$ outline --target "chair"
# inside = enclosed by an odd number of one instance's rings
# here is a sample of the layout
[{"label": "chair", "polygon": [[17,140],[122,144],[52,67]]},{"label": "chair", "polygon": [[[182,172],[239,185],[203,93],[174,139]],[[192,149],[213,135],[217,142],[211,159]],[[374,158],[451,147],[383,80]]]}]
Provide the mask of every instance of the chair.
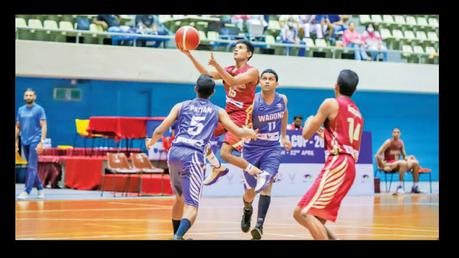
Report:
[{"label": "chair", "polygon": [[101,32],[103,32],[103,28],[99,25],[98,25],[91,23],[89,27],[89,31],[94,33],[84,33],[83,35],[84,41],[84,43],[89,44],[102,44],[103,42],[104,36],[102,35],[100,36],[96,33]]},{"label": "chair", "polygon": [[24,159],[19,153],[20,152],[16,152],[15,163],[16,166],[26,166],[28,164],[27,160]]},{"label": "chair", "polygon": [[315,42],[315,47],[319,49],[317,50],[320,52],[325,52],[327,58],[331,58],[332,54],[332,50],[328,48],[328,45],[325,39],[316,39]]},{"label": "chair", "polygon": [[402,42],[405,42],[409,44],[412,42],[416,42],[418,41],[416,37],[415,36],[413,31],[405,31],[404,36],[404,40],[403,38]]},{"label": "chair", "polygon": [[386,27],[392,28],[395,24],[395,23],[394,19],[392,15],[383,15],[382,20],[382,24]]},{"label": "chair", "polygon": [[[130,155],[132,162],[133,168],[140,170],[141,175],[142,174],[150,174],[151,176],[154,174],[161,174],[161,196],[164,192],[163,183],[164,169],[154,167],[151,163],[146,154],[144,153],[131,153]],[[139,190],[138,195],[142,194],[141,193],[141,184],[139,184]]]},{"label": "chair", "polygon": [[89,125],[89,119],[75,119],[76,131],[76,133],[74,139],[73,146],[76,146],[76,141],[78,136],[84,138],[84,153],[86,156],[86,140],[88,139],[92,139],[91,147],[91,151],[90,154],[92,154],[92,149],[94,146],[94,142],[96,138],[109,138],[101,134],[91,134],[87,132],[87,129]]},{"label": "chair", "polygon": [[409,45],[403,45],[402,48],[402,57],[408,60],[406,61],[409,62],[410,62],[411,58],[413,54],[413,50],[411,46]]},{"label": "chair", "polygon": [[[126,197],[127,196],[127,192],[129,188],[130,184],[130,179],[132,174],[140,174],[141,170],[132,167],[124,153],[107,153],[107,166],[106,171],[115,175],[118,174],[126,174],[129,176],[128,177],[125,184],[123,193]],[[101,185],[101,197],[103,196],[104,188],[105,178],[104,176]],[[113,191],[113,196],[116,197],[115,191]]]},{"label": "chair", "polygon": [[[380,160],[376,159],[376,162],[377,172],[383,173],[385,178],[385,186],[386,192],[390,192],[392,182],[393,178],[393,175],[399,173],[398,171],[386,171],[382,168],[383,164]],[[419,172],[419,176],[420,178],[421,174],[427,174],[429,175],[430,189],[430,193],[432,193],[432,186],[431,173],[431,169],[427,168],[420,168]],[[387,174],[388,174],[392,175],[390,176],[389,187],[387,187]],[[412,170],[409,170],[408,173],[412,173]],[[403,180],[403,189],[405,185]]]},{"label": "chair", "polygon": [[42,41],[46,39],[46,33],[43,29],[42,22],[38,19],[29,19],[28,22],[28,27],[32,29],[28,32],[30,32],[32,37],[31,39],[34,40],[42,40]]},{"label": "chair", "polygon": [[437,18],[430,18],[429,17],[428,22],[430,26],[431,27],[435,29],[437,29],[439,27],[438,20]]},{"label": "chair", "polygon": [[359,15],[359,18],[360,24],[365,25],[373,21],[371,19],[370,16],[370,15]]},{"label": "chair", "polygon": [[383,19],[382,21],[381,15],[371,15],[371,22],[378,26],[379,25],[384,22],[383,21]]},{"label": "chair", "polygon": [[392,49],[398,49],[401,41],[404,37],[402,31],[398,29],[394,29],[392,32],[393,40],[391,46]]},{"label": "chair", "polygon": [[398,28],[402,28],[406,27],[406,23],[405,18],[401,15],[394,15],[395,24],[397,24]]},{"label": "chair", "polygon": [[414,16],[407,16],[406,19],[406,23],[409,27],[413,29],[413,28],[417,26],[417,24],[416,20]]},{"label": "chair", "polygon": [[47,37],[48,40],[52,40],[53,41],[58,39],[57,34],[58,36],[58,32],[55,30],[58,30],[58,26],[56,22],[57,21],[51,20],[45,20],[43,23],[44,29],[46,29]]}]

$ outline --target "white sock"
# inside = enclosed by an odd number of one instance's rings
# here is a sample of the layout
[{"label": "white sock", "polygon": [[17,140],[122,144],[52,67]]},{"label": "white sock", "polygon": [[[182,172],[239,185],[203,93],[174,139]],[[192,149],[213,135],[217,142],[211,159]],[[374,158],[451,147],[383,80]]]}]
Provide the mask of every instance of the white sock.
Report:
[{"label": "white sock", "polygon": [[208,155],[206,155],[206,157],[207,159],[211,165],[212,166],[216,168],[219,168],[221,166],[220,162],[216,157],[214,153],[213,153],[211,149]]},{"label": "white sock", "polygon": [[257,172],[257,168],[251,164],[249,163],[247,167],[243,170],[245,171],[252,175],[256,175],[257,174],[261,172]]}]

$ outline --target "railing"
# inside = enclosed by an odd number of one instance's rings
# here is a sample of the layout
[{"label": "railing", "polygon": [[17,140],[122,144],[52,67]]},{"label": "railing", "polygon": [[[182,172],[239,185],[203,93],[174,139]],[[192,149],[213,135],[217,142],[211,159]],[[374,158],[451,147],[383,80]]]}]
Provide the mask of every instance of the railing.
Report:
[{"label": "railing", "polygon": [[[18,38],[18,31],[23,30],[32,32],[39,31],[44,31],[48,34],[56,32],[64,35],[76,37],[76,43],[80,44],[80,37],[87,35],[91,35],[94,37],[112,38],[115,36],[120,36],[119,40],[132,40],[135,48],[137,45],[137,40],[154,40],[171,41],[175,40],[175,35],[156,35],[132,33],[110,32],[105,32],[82,30],[67,30],[43,28],[35,28],[16,26],[16,38]],[[328,46],[308,46],[305,44],[273,43],[260,42],[256,41],[250,41],[254,46],[262,49],[271,48],[284,48],[282,49],[291,48],[304,49],[308,51],[316,51],[321,52],[324,50],[331,53],[331,58],[335,59],[340,52],[351,53],[355,50],[352,48]],[[427,53],[420,53],[406,52],[399,50],[392,50],[388,49],[384,51],[389,54],[392,53],[401,57],[406,54],[408,57],[416,56],[418,60],[418,63],[422,63],[422,59],[430,55]],[[229,51],[229,47],[238,41],[234,39],[201,39],[201,43],[217,43],[223,45],[227,45],[227,51]],[[286,55],[289,56],[289,51],[286,51]],[[241,38],[243,36],[234,36],[237,38]],[[400,57],[401,62],[405,60]],[[173,48],[175,48],[175,44],[173,44]]]}]

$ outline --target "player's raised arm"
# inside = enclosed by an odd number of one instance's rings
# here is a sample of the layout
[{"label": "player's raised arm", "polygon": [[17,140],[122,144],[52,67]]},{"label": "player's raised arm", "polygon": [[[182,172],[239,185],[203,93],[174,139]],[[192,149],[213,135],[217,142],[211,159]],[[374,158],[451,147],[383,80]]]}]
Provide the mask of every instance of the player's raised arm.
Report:
[{"label": "player's raised arm", "polygon": [[338,112],[339,107],[338,102],[334,99],[330,98],[324,100],[319,108],[318,113],[314,116],[309,116],[305,123],[303,130],[302,135],[304,139],[309,139],[321,126],[330,115]]},{"label": "player's raised arm", "polygon": [[210,71],[205,68],[201,63],[199,63],[191,53],[189,50],[184,50],[180,48],[178,49],[187,56],[191,61],[200,74],[203,74],[211,76],[214,80],[222,79],[218,72],[216,71]]},{"label": "player's raised arm", "polygon": [[250,68],[247,72],[233,76],[226,71],[215,59],[213,55],[213,53],[211,53],[211,57],[209,61],[209,65],[213,66],[216,70],[222,80],[223,80],[230,86],[245,84],[247,84],[253,82],[257,82],[259,77],[259,73],[258,69],[254,68]]},{"label": "player's raised arm", "polygon": [[237,126],[231,119],[225,110],[224,110],[220,108],[218,110],[218,114],[219,120],[222,124],[224,128],[225,128],[233,134],[241,138],[255,138],[257,133],[253,130],[249,128],[242,128]]},{"label": "player's raised arm", "polygon": [[284,115],[282,120],[281,131],[281,142],[285,149],[289,150],[293,147],[292,146],[287,136],[286,135],[286,130],[288,122],[288,112],[287,103],[288,101],[286,96],[284,95],[282,95],[283,99],[284,99],[285,107]]},{"label": "player's raised arm", "polygon": [[178,116],[179,112],[181,108],[181,103],[175,105],[172,109],[169,114],[163,121],[154,131],[152,137],[149,141],[146,142],[146,146],[149,150],[151,146],[155,144],[176,120]]}]

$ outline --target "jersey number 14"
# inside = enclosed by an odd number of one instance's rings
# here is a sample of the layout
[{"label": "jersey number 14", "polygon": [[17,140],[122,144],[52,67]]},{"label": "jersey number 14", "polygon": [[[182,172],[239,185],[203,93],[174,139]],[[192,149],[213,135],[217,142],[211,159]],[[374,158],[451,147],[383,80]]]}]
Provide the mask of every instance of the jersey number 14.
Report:
[{"label": "jersey number 14", "polygon": [[349,135],[350,143],[353,143],[354,140],[357,141],[359,140],[359,134],[361,125],[358,123],[357,123],[354,128],[355,121],[354,123],[354,118],[348,118],[347,120],[349,123]]}]

